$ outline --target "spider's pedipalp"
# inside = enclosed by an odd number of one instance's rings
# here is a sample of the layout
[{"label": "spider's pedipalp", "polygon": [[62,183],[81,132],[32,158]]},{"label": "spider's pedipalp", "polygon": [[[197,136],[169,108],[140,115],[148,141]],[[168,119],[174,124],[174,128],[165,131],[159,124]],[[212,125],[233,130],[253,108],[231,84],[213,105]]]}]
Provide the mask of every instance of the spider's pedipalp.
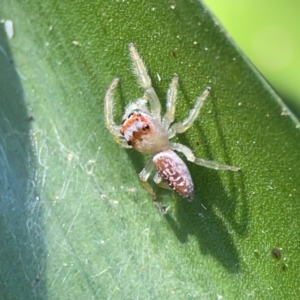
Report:
[{"label": "spider's pedipalp", "polygon": [[143,61],[133,43],[130,43],[129,46],[130,53],[134,66],[134,70],[137,76],[138,80],[139,83],[144,90],[146,96],[149,101],[151,109],[151,113],[152,113],[154,118],[160,120],[161,116],[160,117],[161,109],[161,105],[157,95],[154,89],[153,90],[151,79],[148,74],[147,69]]},{"label": "spider's pedipalp", "polygon": [[172,81],[169,88],[167,95],[166,110],[166,112],[162,120],[162,124],[165,129],[168,129],[170,124],[174,121],[175,117],[176,102],[177,96],[177,89],[179,77],[177,76],[175,76]]},{"label": "spider's pedipalp", "polygon": [[178,133],[182,133],[184,132],[191,127],[193,123],[198,116],[203,105],[211,90],[211,88],[207,87],[204,91],[201,96],[198,97],[195,105],[194,108],[190,110],[189,115],[186,119],[181,122],[176,123],[172,125],[168,131],[168,134],[169,138],[175,137],[174,136]]},{"label": "spider's pedipalp", "polygon": [[186,146],[179,143],[176,143],[170,142],[169,147],[170,145],[170,149],[181,152],[182,153],[186,156],[187,160],[192,162],[198,165],[205,166],[203,167],[219,170],[239,171],[241,170],[241,168],[233,166],[225,165],[220,164],[216,162],[202,159],[197,157],[192,153],[191,149]]}]

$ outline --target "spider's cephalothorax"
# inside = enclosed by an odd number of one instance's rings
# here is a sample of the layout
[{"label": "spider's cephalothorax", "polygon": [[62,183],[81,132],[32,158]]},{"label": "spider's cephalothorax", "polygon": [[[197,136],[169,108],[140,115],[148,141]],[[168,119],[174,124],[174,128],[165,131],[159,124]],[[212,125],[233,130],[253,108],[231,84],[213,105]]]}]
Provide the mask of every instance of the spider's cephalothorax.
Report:
[{"label": "spider's cephalothorax", "polygon": [[123,122],[120,132],[124,137],[128,144],[137,150],[142,153],[147,154],[153,155],[161,151],[168,149],[169,143],[167,132],[161,125],[159,121],[153,118],[149,112],[143,111],[132,111]]},{"label": "spider's cephalothorax", "polygon": [[[188,160],[196,164],[211,168],[218,170],[226,170],[237,171],[241,168],[225,165],[221,165],[215,162],[206,160],[196,157],[188,147],[178,143],[174,143],[169,140],[178,133],[182,133],[190,127],[199,114],[201,108],[210,91],[208,86],[199,98],[198,96],[195,106],[190,112],[188,117],[181,122],[174,123],[178,80],[177,76],[173,78],[167,95],[166,112],[161,120],[161,106],[158,98],[152,86],[151,80],[147,72],[146,67],[133,43],[129,45],[130,53],[138,80],[145,93],[144,98],[138,99],[127,106],[123,119],[122,125],[116,125],[113,118],[113,94],[119,81],[119,78],[114,79],[105,96],[105,115],[106,125],[119,144],[126,148],[133,148],[142,153],[151,155],[150,159],[139,175],[142,182],[145,187],[155,198],[155,194],[152,188],[147,181],[155,165],[157,172],[153,180],[162,187],[166,187],[165,182],[180,195],[187,198],[192,199],[194,187],[190,173],[187,167],[183,161],[173,150],[182,152]],[[150,105],[150,111],[147,106],[148,101]]]}]

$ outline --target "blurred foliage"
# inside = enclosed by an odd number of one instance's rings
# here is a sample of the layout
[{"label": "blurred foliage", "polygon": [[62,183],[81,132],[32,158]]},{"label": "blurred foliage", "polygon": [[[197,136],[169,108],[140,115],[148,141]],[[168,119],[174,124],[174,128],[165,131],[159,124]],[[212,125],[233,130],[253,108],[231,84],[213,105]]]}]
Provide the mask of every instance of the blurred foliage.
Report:
[{"label": "blurred foliage", "polygon": [[296,0],[291,0],[287,2],[282,0],[267,1],[251,0],[242,0],[244,1],[230,0],[225,1],[219,0],[205,0],[204,2],[209,6],[236,42],[280,94],[297,115],[300,116],[300,86],[299,82],[300,74],[300,20],[299,16],[300,8],[300,1]]}]

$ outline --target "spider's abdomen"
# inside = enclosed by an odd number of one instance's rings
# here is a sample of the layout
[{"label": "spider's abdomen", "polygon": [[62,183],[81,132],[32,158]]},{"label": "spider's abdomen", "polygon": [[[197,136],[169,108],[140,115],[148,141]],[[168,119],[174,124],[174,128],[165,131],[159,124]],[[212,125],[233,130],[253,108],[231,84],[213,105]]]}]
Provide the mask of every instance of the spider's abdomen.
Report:
[{"label": "spider's abdomen", "polygon": [[144,112],[132,111],[134,112],[130,113],[124,121],[120,132],[124,137],[128,144],[138,151],[142,153],[153,155],[159,152],[167,149],[169,144],[168,136],[166,131],[161,125],[159,121],[152,118],[152,116]]},{"label": "spider's abdomen", "polygon": [[193,199],[193,193],[194,187],[192,179],[189,171],[187,167],[181,158],[172,150],[168,149],[157,154],[153,158],[153,162],[156,166],[157,170],[164,180],[168,183],[170,187],[174,190],[180,195],[189,199]]}]

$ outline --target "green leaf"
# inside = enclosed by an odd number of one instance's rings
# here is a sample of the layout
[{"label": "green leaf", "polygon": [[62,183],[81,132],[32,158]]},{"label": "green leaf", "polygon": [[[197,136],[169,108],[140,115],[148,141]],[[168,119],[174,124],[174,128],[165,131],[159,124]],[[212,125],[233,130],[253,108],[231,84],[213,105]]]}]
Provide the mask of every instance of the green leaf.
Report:
[{"label": "green leaf", "polygon": [[[4,27],[0,26],[1,179],[0,252],[0,288],[3,299],[125,299],[242,299],[252,296],[258,299],[283,299],[299,297],[299,196],[300,140],[299,123],[288,111],[268,84],[232,42],[211,14],[197,1],[178,1],[169,3],[161,1],[26,1],[13,0],[2,3],[2,18],[13,20],[15,35],[10,41],[6,38]],[[239,173],[209,170],[187,162],[196,186],[194,202],[188,202],[168,190],[156,189],[159,200],[171,208],[166,216],[161,215],[154,206],[149,195],[140,185],[138,175],[147,159],[133,150],[125,150],[116,144],[104,124],[103,97],[113,78],[118,77],[122,80],[116,96],[116,118],[119,122],[126,104],[143,95],[132,72],[128,49],[129,42],[134,42],[147,65],[155,87],[164,107],[167,88],[175,73],[180,76],[177,112],[177,120],[182,120],[207,85],[212,86],[212,91],[193,127],[175,139],[194,150],[197,156],[243,168]]]}]

